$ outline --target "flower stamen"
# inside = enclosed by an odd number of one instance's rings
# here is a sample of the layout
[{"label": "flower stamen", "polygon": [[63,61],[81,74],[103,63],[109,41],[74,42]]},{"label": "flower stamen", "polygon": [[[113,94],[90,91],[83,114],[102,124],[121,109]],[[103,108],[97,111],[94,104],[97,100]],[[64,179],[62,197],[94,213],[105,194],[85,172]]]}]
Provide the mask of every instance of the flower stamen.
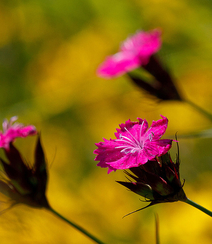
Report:
[{"label": "flower stamen", "polygon": [[128,137],[120,135],[120,138],[122,139],[118,139],[115,141],[119,142],[123,142],[129,145],[124,145],[116,147],[114,148],[124,148],[119,152],[127,153],[125,154],[130,153],[135,153],[135,152],[143,149],[144,140],[143,142],[141,134],[142,130],[142,129],[144,122],[144,120],[141,125],[140,132],[140,136],[139,141],[134,137],[126,127],[124,127],[125,131],[129,133],[128,134],[133,138],[131,139]]}]

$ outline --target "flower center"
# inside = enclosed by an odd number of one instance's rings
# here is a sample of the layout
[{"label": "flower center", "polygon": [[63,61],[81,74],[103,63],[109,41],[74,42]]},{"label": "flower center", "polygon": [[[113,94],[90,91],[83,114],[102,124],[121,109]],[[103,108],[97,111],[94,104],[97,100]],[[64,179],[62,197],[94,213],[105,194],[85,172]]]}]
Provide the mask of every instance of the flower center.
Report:
[{"label": "flower center", "polygon": [[[120,134],[120,139],[117,139],[116,142],[119,142],[123,144],[114,148],[121,149],[123,149],[119,152],[122,152],[126,154],[131,153],[139,152],[144,148],[145,142],[147,139],[146,137],[142,136],[142,129],[144,122],[143,122],[140,127],[140,130],[139,135],[137,140],[136,137],[132,135],[129,130],[125,127],[124,128],[127,133],[126,134],[128,135],[124,136]],[[152,133],[150,134],[149,135],[149,140],[151,141],[153,138],[154,134]]]}]

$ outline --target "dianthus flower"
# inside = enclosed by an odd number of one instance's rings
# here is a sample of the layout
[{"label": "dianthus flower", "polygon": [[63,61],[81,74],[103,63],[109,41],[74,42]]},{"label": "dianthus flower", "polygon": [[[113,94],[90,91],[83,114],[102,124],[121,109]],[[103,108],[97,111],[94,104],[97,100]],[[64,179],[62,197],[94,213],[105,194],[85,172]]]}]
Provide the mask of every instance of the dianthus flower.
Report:
[{"label": "dianthus flower", "polygon": [[114,77],[119,76],[130,71],[148,63],[150,57],[160,49],[161,45],[160,34],[161,34],[159,30],[153,30],[148,32],[140,31],[134,35],[127,38],[122,44],[120,48],[119,52],[112,56],[109,56],[100,66],[97,71],[98,75],[105,78],[110,78]]},{"label": "dianthus flower", "polygon": [[172,140],[168,139],[160,139],[167,129],[168,121],[167,117],[161,116],[163,118],[157,121],[153,121],[151,126],[148,130],[148,122],[144,119],[138,118],[138,122],[133,122],[129,120],[124,123],[126,124],[120,124],[120,129],[115,133],[116,139],[109,139],[111,140],[104,139],[104,142],[97,143],[96,145],[98,148],[93,152],[97,155],[95,159],[97,161],[101,161],[96,165],[104,168],[108,167],[108,174],[112,171],[116,171],[118,169],[127,169],[133,167],[137,167],[146,163],[150,160],[154,160],[156,156],[157,157],[167,153],[170,148],[172,144]]},{"label": "dianthus flower", "polygon": [[1,166],[2,164],[4,174],[0,182],[0,192],[4,195],[10,198],[11,206],[18,204],[25,204],[32,207],[39,208],[43,207],[48,208],[49,206],[45,193],[46,193],[47,181],[48,176],[47,173],[47,169],[45,157],[42,146],[40,140],[39,136],[37,142],[35,149],[35,161],[33,166],[31,166],[23,160],[20,153],[11,142],[9,150],[4,149],[6,156],[8,160],[7,162],[0,158]]},{"label": "dianthus flower", "polygon": [[25,126],[19,123],[13,123],[17,120],[17,116],[13,116],[9,121],[5,119],[3,123],[3,132],[0,132],[0,147],[3,149],[8,160],[8,163],[0,157],[0,162],[2,166],[3,170],[0,181],[0,192],[10,198],[12,206],[21,203],[34,207],[39,207],[48,206],[47,200],[45,196],[46,187],[47,181],[47,174],[45,157],[39,137],[38,138],[35,150],[35,162],[33,166],[31,166],[23,160],[21,155],[17,148],[13,145],[13,141],[18,137],[25,137],[37,134],[36,128],[32,125]]},{"label": "dianthus flower", "polygon": [[0,133],[0,147],[2,147],[7,159],[6,161],[2,158],[0,158],[0,164],[2,169],[0,173],[0,195],[6,196],[6,198],[9,198],[9,208],[2,210],[0,214],[4,211],[18,204],[24,204],[31,207],[36,208],[44,208],[52,213],[85,235],[92,240],[99,244],[104,244],[100,240],[93,235],[77,224],[67,219],[60,214],[51,207],[46,196],[47,185],[48,179],[48,170],[46,158],[44,153],[39,134],[35,148],[34,155],[34,164],[25,161],[22,156],[18,149],[13,145],[13,141],[18,137],[25,137],[36,134],[36,130],[34,126],[30,125],[26,126],[17,123],[13,124],[17,117],[12,117],[9,122],[6,119],[3,123],[3,132]]},{"label": "dianthus flower", "polygon": [[34,135],[37,134],[36,128],[32,125],[24,126],[23,124],[17,123],[13,123],[17,120],[17,116],[13,116],[9,121],[6,118],[4,121],[2,125],[3,129],[3,132],[0,132],[0,148],[4,148],[7,150],[9,150],[9,146],[11,142],[12,142],[18,137],[26,137],[30,135]]}]

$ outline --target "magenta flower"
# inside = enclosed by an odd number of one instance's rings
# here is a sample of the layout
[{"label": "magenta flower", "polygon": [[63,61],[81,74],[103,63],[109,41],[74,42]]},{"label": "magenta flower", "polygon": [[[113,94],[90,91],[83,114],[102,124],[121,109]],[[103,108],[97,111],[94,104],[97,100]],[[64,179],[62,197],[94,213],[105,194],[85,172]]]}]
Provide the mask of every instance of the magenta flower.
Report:
[{"label": "magenta flower", "polygon": [[2,125],[3,129],[3,132],[0,132],[0,147],[5,149],[8,150],[9,148],[10,143],[14,141],[17,137],[26,137],[30,135],[34,135],[37,134],[36,128],[35,127],[31,125],[25,126],[23,124],[17,123],[13,123],[17,120],[17,116],[13,116],[9,121],[6,118],[4,121]]},{"label": "magenta flower", "polygon": [[130,37],[126,39],[121,46],[119,52],[112,56],[109,56],[100,66],[97,71],[98,75],[105,78],[110,78],[121,75],[148,63],[150,57],[160,49],[161,45],[160,34],[161,34],[159,30],[154,30],[149,32],[145,32],[141,31]]},{"label": "magenta flower", "polygon": [[115,133],[116,139],[109,139],[111,140],[104,139],[104,142],[97,143],[96,145],[98,148],[93,152],[98,155],[96,156],[95,160],[100,162],[96,165],[104,168],[108,167],[108,174],[112,171],[116,171],[118,169],[126,169],[139,166],[146,163],[150,160],[154,160],[155,158],[163,155],[167,153],[171,147],[173,141],[169,139],[160,139],[165,132],[168,124],[168,120],[165,116],[160,116],[163,118],[157,121],[153,121],[151,126],[148,130],[148,125],[147,121],[142,119],[138,118],[138,122],[132,122],[129,120],[124,123],[126,124],[120,124],[120,129]]}]

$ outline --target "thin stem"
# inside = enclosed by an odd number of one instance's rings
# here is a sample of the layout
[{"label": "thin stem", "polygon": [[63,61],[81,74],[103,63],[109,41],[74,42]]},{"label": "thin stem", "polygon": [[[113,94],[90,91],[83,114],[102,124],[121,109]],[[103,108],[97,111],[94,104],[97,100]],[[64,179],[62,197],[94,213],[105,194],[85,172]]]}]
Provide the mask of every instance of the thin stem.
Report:
[{"label": "thin stem", "polygon": [[212,217],[212,212],[198,204],[187,198],[184,202],[191,205],[192,206],[200,210],[205,213],[211,217]]},{"label": "thin stem", "polygon": [[209,119],[211,122],[212,120],[212,114],[208,112],[202,108],[198,106],[198,105],[194,103],[189,100],[184,100],[185,102],[194,108],[199,112]]},{"label": "thin stem", "polygon": [[155,221],[156,235],[156,244],[160,244],[159,231],[159,219],[158,214],[155,214]]},{"label": "thin stem", "polygon": [[94,236],[87,231],[83,228],[81,227],[77,224],[67,219],[60,214],[50,207],[46,209],[48,210],[64,221],[70,225],[75,228],[79,231],[81,232],[89,238],[93,240],[95,242],[99,244],[104,244],[103,242],[99,240]]}]

